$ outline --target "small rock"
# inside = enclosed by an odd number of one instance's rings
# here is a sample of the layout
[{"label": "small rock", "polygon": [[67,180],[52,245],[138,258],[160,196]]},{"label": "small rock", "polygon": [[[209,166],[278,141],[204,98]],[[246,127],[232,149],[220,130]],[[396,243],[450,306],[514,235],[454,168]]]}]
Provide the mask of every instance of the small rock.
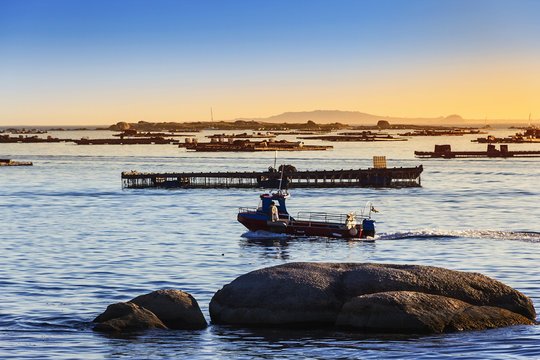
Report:
[{"label": "small rock", "polygon": [[170,289],[164,289],[152,292],[148,294],[142,295],[130,300],[130,302],[138,305],[152,312],[168,327],[172,329],[202,329],[207,327],[207,323],[202,313],[196,300],[189,294],[180,290]]},{"label": "small rock", "polygon": [[163,322],[157,318],[155,314],[148,310],[133,303],[125,302],[113,304],[108,306],[105,312],[94,319],[94,322],[99,322],[93,329],[97,331],[107,332],[122,331],[132,331],[156,328],[159,329],[168,329]]}]

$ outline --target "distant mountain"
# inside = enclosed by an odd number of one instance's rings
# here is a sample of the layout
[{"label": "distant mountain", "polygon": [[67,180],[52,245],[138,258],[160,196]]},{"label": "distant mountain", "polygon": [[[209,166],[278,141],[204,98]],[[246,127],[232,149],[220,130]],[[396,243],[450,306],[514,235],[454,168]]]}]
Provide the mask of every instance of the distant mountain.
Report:
[{"label": "distant mountain", "polygon": [[356,123],[360,122],[365,123],[375,123],[382,118],[380,116],[354,111],[326,110],[314,110],[316,111],[293,112],[287,112],[266,118],[265,121],[276,122],[305,122],[311,120],[317,123],[332,123],[336,122],[345,123]]},{"label": "distant mountain", "polygon": [[[356,111],[324,110],[316,110],[314,111],[292,112],[287,112],[265,118],[250,119],[250,120],[281,123],[285,122],[292,123],[302,123],[310,120],[316,123],[339,123],[355,125],[374,125],[380,120],[385,120],[392,124],[421,124],[437,126],[444,125],[463,125],[469,122],[458,115],[454,114],[444,117],[442,116],[434,118],[417,118],[395,117],[375,115]],[[235,119],[238,120],[247,120],[245,119]]]}]

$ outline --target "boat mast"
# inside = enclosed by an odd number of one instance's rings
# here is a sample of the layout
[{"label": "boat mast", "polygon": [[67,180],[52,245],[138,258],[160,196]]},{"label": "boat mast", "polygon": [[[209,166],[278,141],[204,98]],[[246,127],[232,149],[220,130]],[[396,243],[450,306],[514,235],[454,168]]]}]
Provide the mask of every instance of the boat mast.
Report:
[{"label": "boat mast", "polygon": [[279,190],[281,193],[282,189],[282,185],[284,170],[284,166],[282,163],[281,167],[282,167],[281,171],[281,175],[279,185]]},{"label": "boat mast", "polygon": [[213,122],[214,121],[213,116],[213,110],[211,106],[210,110],[211,116],[211,122]]}]

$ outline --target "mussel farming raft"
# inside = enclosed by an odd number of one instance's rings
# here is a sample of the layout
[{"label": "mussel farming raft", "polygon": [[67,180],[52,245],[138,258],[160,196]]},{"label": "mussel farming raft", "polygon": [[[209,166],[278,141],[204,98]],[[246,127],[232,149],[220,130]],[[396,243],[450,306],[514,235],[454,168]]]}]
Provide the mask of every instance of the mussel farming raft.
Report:
[{"label": "mussel farming raft", "polygon": [[11,159],[0,159],[0,166],[31,166],[34,164],[31,162],[20,162],[14,161]]},{"label": "mussel farming raft", "polygon": [[500,145],[500,149],[496,149],[494,144],[488,144],[486,151],[452,151],[450,145],[435,145],[435,149],[433,152],[415,151],[415,156],[425,158],[443,158],[447,159],[456,158],[472,158],[476,157],[499,158],[522,157],[540,157],[540,151],[511,151],[508,149],[508,145]]},{"label": "mussel farming raft", "polygon": [[416,187],[421,186],[420,175],[423,170],[422,165],[416,167],[406,168],[380,168],[336,170],[295,171],[285,168],[283,172],[273,169],[263,172],[199,172],[177,173],[154,173],[122,172],[122,184],[124,188],[142,188],[155,187],[170,188],[174,187],[191,188],[303,188],[313,187],[318,188],[343,187]]}]

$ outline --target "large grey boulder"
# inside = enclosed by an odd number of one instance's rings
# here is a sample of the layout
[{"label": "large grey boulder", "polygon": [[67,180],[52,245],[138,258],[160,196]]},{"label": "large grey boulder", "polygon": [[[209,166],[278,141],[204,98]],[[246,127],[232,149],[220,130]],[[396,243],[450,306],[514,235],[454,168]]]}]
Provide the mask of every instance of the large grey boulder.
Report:
[{"label": "large grey boulder", "polygon": [[148,294],[139,296],[129,301],[149,310],[155,314],[168,327],[172,329],[202,329],[207,327],[207,323],[202,313],[196,300],[189,293],[174,289],[165,289],[152,292]]},{"label": "large grey boulder", "polygon": [[94,319],[98,323],[93,330],[102,331],[129,331],[156,328],[163,329],[202,329],[206,327],[207,323],[202,313],[196,300],[189,294],[179,290],[171,289],[165,289],[156,291],[143,295],[139,296],[127,302],[109,305],[105,312]]},{"label": "large grey boulder", "polygon": [[167,329],[163,322],[156,317],[152,312],[135,304],[126,302],[109,305],[104,313],[95,318],[93,321],[99,323],[94,326],[94,330],[103,332],[126,331],[132,331],[150,329],[154,328],[161,329]]},{"label": "large grey boulder", "polygon": [[518,324],[533,324],[536,315],[531,300],[519,292],[497,281],[480,274],[455,271],[431,266],[343,263],[290,263],[254,271],[241,276],[217,292],[210,303],[210,315],[213,323],[219,324],[270,325],[313,324],[348,326],[366,330],[405,332],[437,332],[467,329],[479,329]]}]

